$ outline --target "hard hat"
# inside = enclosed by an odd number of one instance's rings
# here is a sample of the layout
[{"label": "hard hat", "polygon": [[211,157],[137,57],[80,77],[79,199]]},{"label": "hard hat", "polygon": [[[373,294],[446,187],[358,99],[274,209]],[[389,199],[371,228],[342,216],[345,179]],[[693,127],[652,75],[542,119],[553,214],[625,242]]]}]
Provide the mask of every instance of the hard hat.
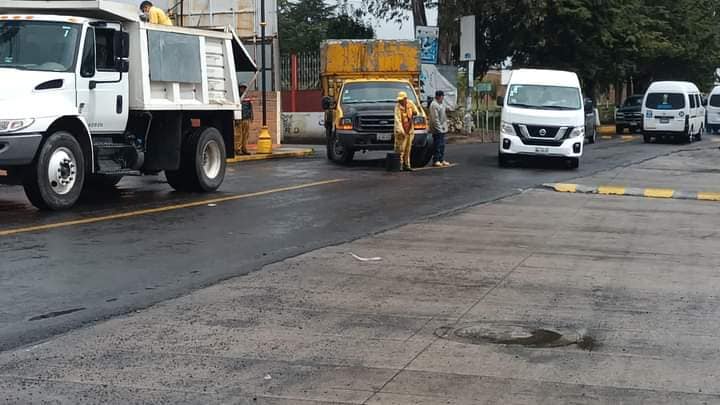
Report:
[{"label": "hard hat", "polygon": [[400,91],[397,96],[397,101],[401,101],[402,100],[407,99],[407,93],[403,91]]}]

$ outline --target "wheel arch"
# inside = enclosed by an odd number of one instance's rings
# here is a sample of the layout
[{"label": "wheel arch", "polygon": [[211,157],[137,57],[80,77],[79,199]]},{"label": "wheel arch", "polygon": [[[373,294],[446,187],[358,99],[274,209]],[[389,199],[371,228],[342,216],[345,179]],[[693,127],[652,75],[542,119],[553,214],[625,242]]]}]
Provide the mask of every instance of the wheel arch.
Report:
[{"label": "wheel arch", "polygon": [[84,155],[88,158],[85,159],[85,165],[88,173],[94,173],[95,162],[94,161],[94,154],[91,135],[88,127],[86,123],[81,117],[75,116],[63,116],[54,121],[48,128],[46,132],[46,137],[55,132],[60,131],[66,131],[76,138],[80,145]]}]

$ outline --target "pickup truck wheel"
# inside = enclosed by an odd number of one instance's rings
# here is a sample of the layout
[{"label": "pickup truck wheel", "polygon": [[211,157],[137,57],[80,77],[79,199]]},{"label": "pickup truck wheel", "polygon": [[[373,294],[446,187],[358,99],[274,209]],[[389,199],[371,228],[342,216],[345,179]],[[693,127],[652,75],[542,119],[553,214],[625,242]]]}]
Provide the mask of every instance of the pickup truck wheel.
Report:
[{"label": "pickup truck wheel", "polygon": [[226,167],[226,151],[222,136],[218,130],[212,127],[205,127],[192,132],[186,139],[182,147],[180,168],[176,170],[166,170],[165,174],[169,184],[178,191],[193,191],[206,192],[215,190],[223,183]]},{"label": "pickup truck wheel", "polygon": [[434,145],[429,142],[426,146],[421,148],[417,147],[413,147],[411,151],[411,166],[415,168],[425,167],[429,163],[432,158],[434,151]]},{"label": "pickup truck wheel", "polygon": [[336,134],[332,134],[328,139],[327,148],[327,155],[328,159],[336,163],[348,164],[352,162],[354,155],[355,151],[353,150],[346,149],[339,139]]},{"label": "pickup truck wheel", "polygon": [[624,131],[624,127],[620,125],[616,125],[616,134],[622,134]]},{"label": "pickup truck wheel", "polygon": [[79,143],[72,134],[64,131],[59,131],[50,135],[42,145],[34,162],[27,171],[23,180],[24,190],[31,203],[37,208],[47,210],[60,210],[72,207],[81,195],[85,179],[85,164],[82,149]]}]

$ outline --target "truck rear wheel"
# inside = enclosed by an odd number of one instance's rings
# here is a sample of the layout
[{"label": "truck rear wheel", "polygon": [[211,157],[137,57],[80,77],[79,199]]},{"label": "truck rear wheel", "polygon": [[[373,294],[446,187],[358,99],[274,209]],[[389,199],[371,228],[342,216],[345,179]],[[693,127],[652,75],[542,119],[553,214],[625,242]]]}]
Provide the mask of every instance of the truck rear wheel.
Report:
[{"label": "truck rear wheel", "polygon": [[330,161],[337,163],[346,164],[350,164],[353,160],[355,151],[350,149],[345,148],[345,147],[339,139],[336,134],[332,134],[328,139],[327,146],[327,156]]},{"label": "truck rear wheel", "polygon": [[206,192],[215,190],[223,183],[226,167],[226,151],[223,138],[219,131],[211,126],[195,130],[187,137],[182,147],[180,167],[178,170],[166,170],[165,174],[168,182],[173,188],[179,191],[193,191]]},{"label": "truck rear wheel", "polygon": [[47,210],[60,210],[72,207],[81,195],[85,179],[85,164],[82,149],[76,138],[70,133],[63,131],[59,131],[50,135],[42,145],[34,162],[28,169],[23,180],[25,192],[31,203],[37,208]]}]

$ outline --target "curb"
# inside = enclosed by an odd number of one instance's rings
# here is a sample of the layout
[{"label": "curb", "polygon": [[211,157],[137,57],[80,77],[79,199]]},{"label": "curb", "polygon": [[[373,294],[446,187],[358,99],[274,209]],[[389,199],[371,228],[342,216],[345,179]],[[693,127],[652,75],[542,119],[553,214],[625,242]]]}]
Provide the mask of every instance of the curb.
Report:
[{"label": "curb", "polygon": [[640,197],[647,198],[670,199],[694,200],[709,201],[720,201],[720,192],[692,192],[679,190],[659,188],[641,188],[607,185],[595,186],[567,183],[548,183],[542,185],[557,192],[576,193]]},{"label": "curb", "polygon": [[263,154],[241,155],[231,159],[227,159],[227,164],[232,164],[244,162],[288,158],[298,158],[311,156],[314,152],[314,149],[287,148],[284,148],[274,151],[270,154]]}]

